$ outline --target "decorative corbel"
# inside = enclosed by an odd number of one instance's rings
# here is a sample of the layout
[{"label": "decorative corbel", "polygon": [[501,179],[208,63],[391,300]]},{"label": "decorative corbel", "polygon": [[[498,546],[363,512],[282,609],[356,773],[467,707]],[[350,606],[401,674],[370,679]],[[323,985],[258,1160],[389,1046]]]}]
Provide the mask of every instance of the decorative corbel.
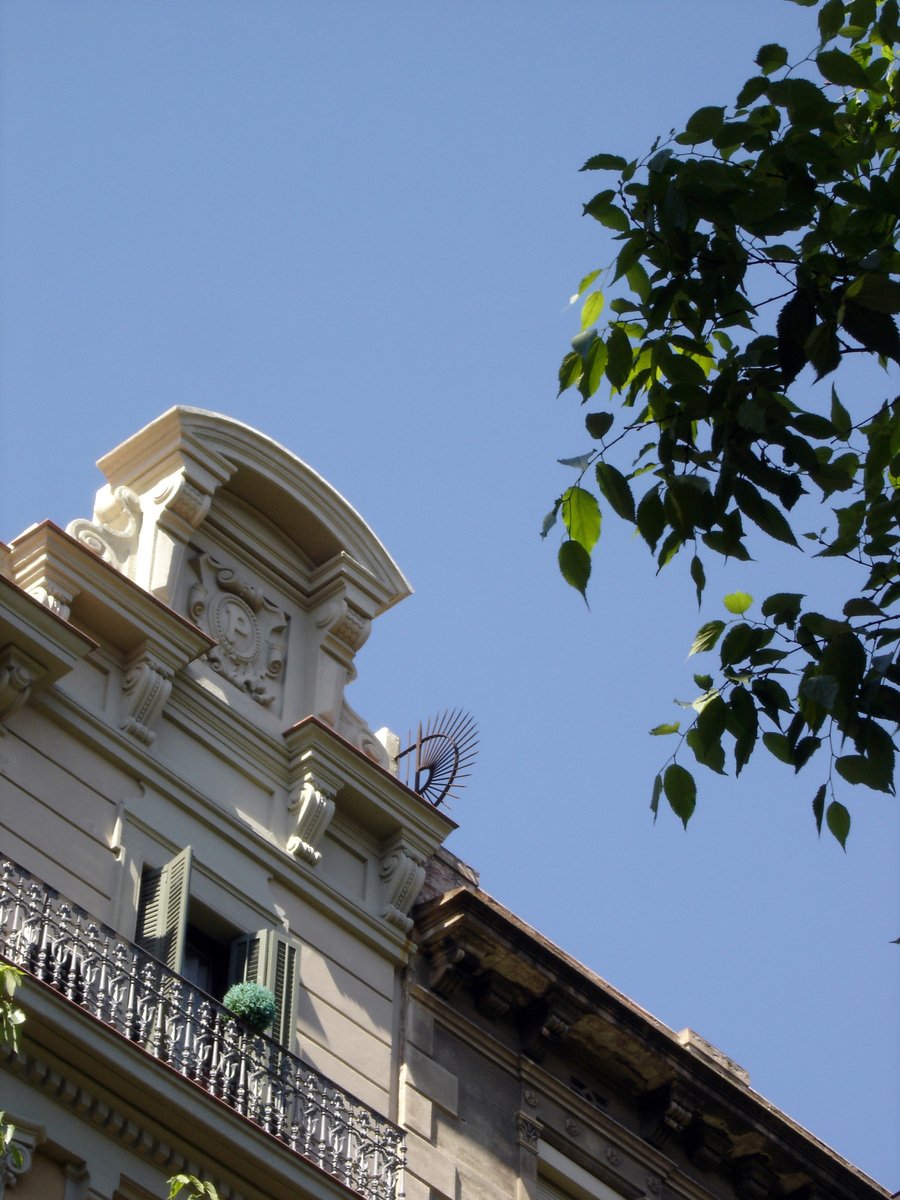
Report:
[{"label": "decorative corbel", "polygon": [[172,672],[144,650],[140,650],[127,667],[123,680],[122,689],[126,707],[124,719],[121,727],[145,745],[150,746],[157,737],[153,727],[157,722],[170,695],[172,687]]},{"label": "decorative corbel", "polygon": [[768,1156],[761,1153],[752,1153],[735,1161],[733,1178],[735,1192],[745,1200],[766,1200],[774,1194],[778,1176],[772,1167]]},{"label": "decorative corbel", "polygon": [[382,857],[380,873],[383,890],[383,902],[382,917],[405,934],[409,933],[414,923],[408,914],[424,884],[426,871],[426,862],[424,857],[401,837],[391,845]]},{"label": "decorative corbel", "polygon": [[0,651],[0,725],[28,701],[33,686],[45,673],[44,668],[30,656],[11,643]]},{"label": "decorative corbel", "polygon": [[698,1114],[699,1107],[695,1098],[679,1084],[672,1082],[657,1089],[647,1096],[643,1103],[648,1125],[648,1140],[657,1147],[662,1147],[672,1135],[683,1136]]},{"label": "decorative corbel", "polygon": [[185,468],[159,482],[151,498],[156,511],[147,584],[148,590],[168,604],[173,603],[174,593],[191,536],[207,516],[212,500],[212,491],[198,480],[190,478]]},{"label": "decorative corbel", "polygon": [[519,1029],[523,1052],[536,1061],[540,1061],[552,1045],[563,1040],[572,1026],[582,1014],[579,1010],[562,996],[548,994],[530,1004],[519,1016]]},{"label": "decorative corbel", "polygon": [[321,859],[320,845],[335,810],[335,789],[309,771],[287,808],[293,819],[293,832],[287,840],[287,851],[314,867]]},{"label": "decorative corbel", "polygon": [[431,966],[430,987],[439,995],[446,999],[452,996],[463,982],[468,984],[479,977],[483,969],[478,955],[451,937],[446,937],[428,952]]},{"label": "decorative corbel", "polygon": [[353,661],[357,651],[366,641],[371,630],[371,619],[350,601],[344,593],[332,596],[316,610],[314,618],[317,629],[322,631],[315,683],[314,711],[336,728],[342,713],[344,688],[357,677]]},{"label": "decorative corbel", "polygon": [[66,532],[113,566],[128,576],[129,566],[136,555],[142,519],[139,497],[129,488],[121,486],[112,489],[106,486],[97,493],[92,520],[78,519],[66,526]]},{"label": "decorative corbel", "polygon": [[0,1200],[4,1200],[6,1189],[14,1189],[20,1178],[28,1172],[32,1165],[34,1151],[38,1144],[43,1141],[46,1135],[43,1127],[22,1121],[15,1118],[11,1123],[13,1127],[12,1137],[0,1154]]}]

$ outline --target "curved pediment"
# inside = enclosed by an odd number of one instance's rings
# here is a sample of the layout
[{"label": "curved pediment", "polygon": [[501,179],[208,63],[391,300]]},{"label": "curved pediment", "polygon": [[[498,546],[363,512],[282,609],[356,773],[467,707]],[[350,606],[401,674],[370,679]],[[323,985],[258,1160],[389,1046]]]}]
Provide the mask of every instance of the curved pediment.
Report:
[{"label": "curved pediment", "polygon": [[[240,421],[209,411],[181,406],[172,408],[98,461],[108,481],[107,497],[99,497],[101,510],[121,486],[138,495],[145,522],[155,508],[164,510],[156,515],[171,524],[180,516],[194,527],[204,521],[220,489],[240,499],[282,534],[315,568],[344,553],[365,569],[379,586],[380,612],[411,593],[410,585],[377,536],[350,503],[306,463],[274,440]],[[174,581],[163,581],[156,575],[150,590],[171,595]]]}]

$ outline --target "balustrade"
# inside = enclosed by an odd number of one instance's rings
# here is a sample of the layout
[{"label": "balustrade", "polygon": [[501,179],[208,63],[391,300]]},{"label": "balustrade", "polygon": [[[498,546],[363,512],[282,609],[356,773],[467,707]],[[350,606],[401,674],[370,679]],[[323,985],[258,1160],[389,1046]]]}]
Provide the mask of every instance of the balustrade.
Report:
[{"label": "balustrade", "polygon": [[12,862],[3,862],[0,876],[0,953],[169,1066],[369,1200],[396,1200],[404,1157],[403,1133],[268,1037],[248,1031],[217,1002]]}]

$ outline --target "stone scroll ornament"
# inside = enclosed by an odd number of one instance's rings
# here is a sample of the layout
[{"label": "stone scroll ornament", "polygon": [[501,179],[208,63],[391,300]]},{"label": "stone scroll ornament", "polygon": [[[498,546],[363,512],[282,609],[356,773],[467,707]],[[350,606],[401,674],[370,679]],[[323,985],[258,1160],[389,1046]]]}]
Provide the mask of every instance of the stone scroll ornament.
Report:
[{"label": "stone scroll ornament", "polygon": [[189,616],[217,640],[217,645],[205,656],[213,669],[263,706],[270,706],[282,694],[289,616],[262,593],[261,589],[205,552],[192,559],[191,566],[197,578],[189,593]]},{"label": "stone scroll ornament", "polygon": [[424,857],[405,842],[400,840],[387,850],[381,861],[380,876],[383,892],[383,902],[382,917],[404,933],[410,933],[414,921],[407,915],[424,884],[426,869]]}]

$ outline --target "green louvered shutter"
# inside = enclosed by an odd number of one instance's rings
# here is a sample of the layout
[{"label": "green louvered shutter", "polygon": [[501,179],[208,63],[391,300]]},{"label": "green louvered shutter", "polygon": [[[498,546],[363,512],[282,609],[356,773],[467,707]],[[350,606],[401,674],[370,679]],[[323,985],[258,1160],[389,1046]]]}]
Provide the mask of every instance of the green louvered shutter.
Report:
[{"label": "green louvered shutter", "polygon": [[272,930],[264,930],[257,933],[242,936],[232,941],[230,978],[235,981],[252,981],[268,987],[276,998],[276,1014],[271,1036],[290,1050],[294,1033],[297,949],[284,935]]},{"label": "green louvered shutter", "polygon": [[135,940],[139,946],[161,960],[173,971],[180,972],[185,944],[191,865],[191,848],[187,847],[161,869],[144,869],[141,881]]}]

